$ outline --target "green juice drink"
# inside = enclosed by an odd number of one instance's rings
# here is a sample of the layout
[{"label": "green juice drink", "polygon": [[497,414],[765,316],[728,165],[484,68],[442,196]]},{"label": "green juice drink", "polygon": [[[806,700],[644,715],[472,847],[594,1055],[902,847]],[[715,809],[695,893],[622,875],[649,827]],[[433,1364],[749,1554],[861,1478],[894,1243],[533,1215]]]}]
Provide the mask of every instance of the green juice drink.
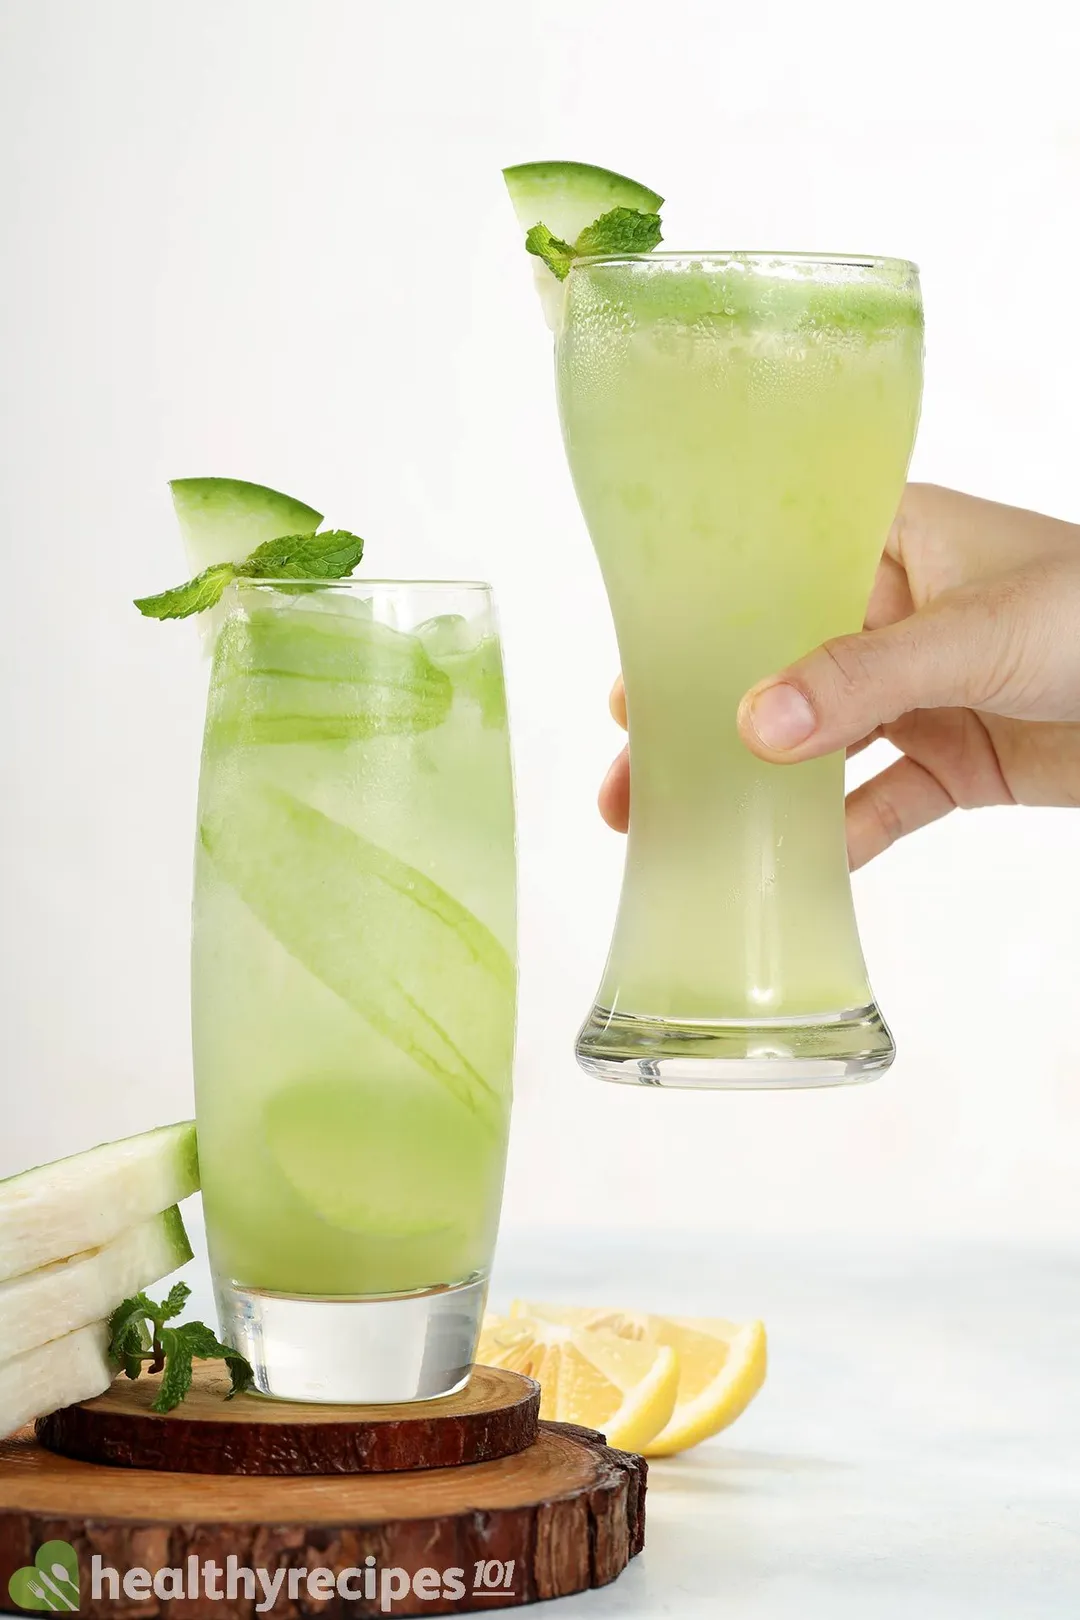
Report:
[{"label": "green juice drink", "polygon": [[607,1077],[710,1084],[807,1083],[856,1077],[890,1060],[892,1044],[873,1006],[853,914],[844,840],[842,756],[784,768],[757,761],[736,736],[736,709],[745,689],[828,638],[860,628],[878,559],[903,486],[919,413],[923,341],[918,284],[912,266],[891,261],[660,254],[576,261],[569,273],[557,337],[558,392],[567,454],[614,613],[628,698],[632,769],[631,823],[622,901],[603,984],[578,1048],[584,1065]]},{"label": "green juice drink", "polygon": [[[364,1400],[439,1393],[467,1373],[498,1221],[509,1113],[515,1008],[514,817],[501,655],[486,587],[369,584],[346,579],[320,588],[251,582],[238,586],[214,656],[202,768],[194,903],[193,1016],[200,1163],[212,1262],[225,1325],[277,1394]],[[335,1316],[338,1374],[319,1383],[330,1353],[304,1303],[318,1297],[355,1311],[385,1311],[375,1372],[350,1379],[348,1354],[361,1366],[372,1334],[355,1317]]]}]

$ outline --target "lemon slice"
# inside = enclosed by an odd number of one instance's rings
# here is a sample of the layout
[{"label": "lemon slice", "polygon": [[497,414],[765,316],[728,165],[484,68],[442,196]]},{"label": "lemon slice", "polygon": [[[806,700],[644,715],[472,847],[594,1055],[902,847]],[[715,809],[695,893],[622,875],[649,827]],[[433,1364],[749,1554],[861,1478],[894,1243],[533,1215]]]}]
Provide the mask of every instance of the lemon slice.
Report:
[{"label": "lemon slice", "polygon": [[579,1327],[571,1323],[522,1317],[485,1319],[477,1359],[483,1364],[519,1371],[541,1383],[541,1418],[573,1423],[600,1430],[612,1447],[641,1452],[668,1425],[673,1415],[679,1381],[678,1357],[674,1347],[650,1341],[636,1341],[602,1329]]},{"label": "lemon slice", "polygon": [[677,1355],[680,1374],[676,1403],[668,1423],[641,1447],[646,1456],[670,1456],[713,1436],[737,1420],[763,1385],[767,1368],[767,1343],[764,1325],[759,1321],[740,1324],[721,1319],[675,1318],[605,1309],[587,1309],[514,1301],[509,1320],[526,1319],[563,1325],[581,1334],[613,1335],[643,1346],[651,1344],[672,1349]]}]

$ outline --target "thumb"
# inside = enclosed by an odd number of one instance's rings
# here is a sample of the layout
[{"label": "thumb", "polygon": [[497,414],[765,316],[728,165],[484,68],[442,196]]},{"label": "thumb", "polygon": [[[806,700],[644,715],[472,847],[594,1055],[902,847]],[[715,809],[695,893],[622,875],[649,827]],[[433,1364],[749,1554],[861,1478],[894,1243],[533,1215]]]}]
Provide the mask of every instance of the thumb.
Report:
[{"label": "thumb", "polygon": [[797,762],[849,747],[912,710],[956,706],[979,707],[999,685],[1008,626],[982,597],[957,592],[890,626],[832,639],[789,667],[759,683],[744,696],[737,715],[741,738],[754,753],[767,760]]}]

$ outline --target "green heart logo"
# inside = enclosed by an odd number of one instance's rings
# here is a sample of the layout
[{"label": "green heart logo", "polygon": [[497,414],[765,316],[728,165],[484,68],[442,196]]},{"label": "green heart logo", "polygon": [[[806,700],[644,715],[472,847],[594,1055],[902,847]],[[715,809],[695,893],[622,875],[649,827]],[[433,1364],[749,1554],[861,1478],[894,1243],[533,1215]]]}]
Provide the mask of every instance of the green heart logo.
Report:
[{"label": "green heart logo", "polygon": [[17,1570],[9,1580],[8,1589],[11,1602],[22,1610],[70,1613],[79,1609],[79,1569],[76,1551],[67,1541],[54,1540],[43,1544],[37,1551],[34,1564]]}]

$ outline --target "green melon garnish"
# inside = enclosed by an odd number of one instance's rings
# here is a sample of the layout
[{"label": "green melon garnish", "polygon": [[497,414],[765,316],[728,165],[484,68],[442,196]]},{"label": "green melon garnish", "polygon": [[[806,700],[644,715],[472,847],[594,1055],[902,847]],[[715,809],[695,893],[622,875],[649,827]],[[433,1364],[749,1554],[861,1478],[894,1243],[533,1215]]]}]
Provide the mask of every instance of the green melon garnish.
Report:
[{"label": "green melon garnish", "polygon": [[533,270],[548,326],[557,331],[564,301],[561,287],[575,258],[594,255],[648,253],[661,241],[660,209],[663,197],[628,177],[591,165],[567,161],[543,161],[513,166],[502,171],[520,225],[525,230],[525,248],[538,261]]}]

